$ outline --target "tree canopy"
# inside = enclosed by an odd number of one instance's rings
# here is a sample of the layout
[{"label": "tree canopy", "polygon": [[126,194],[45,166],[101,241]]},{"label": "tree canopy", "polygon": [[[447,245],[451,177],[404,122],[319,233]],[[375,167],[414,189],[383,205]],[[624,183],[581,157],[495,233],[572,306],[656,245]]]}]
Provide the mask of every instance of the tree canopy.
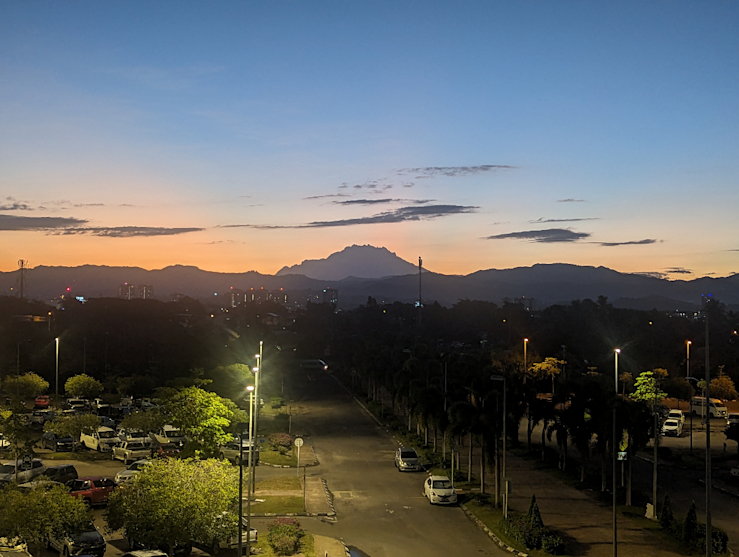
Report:
[{"label": "tree canopy", "polygon": [[80,374],[70,377],[65,384],[65,391],[70,395],[74,397],[79,397],[91,399],[99,396],[104,390],[102,383],[86,374]]},{"label": "tree canopy", "polygon": [[190,544],[198,541],[209,544],[219,536],[235,535],[238,524],[238,518],[234,511],[238,498],[238,472],[226,461],[210,460],[193,460],[166,459],[153,462],[129,483],[111,495],[106,512],[106,520],[111,529],[124,529],[126,537],[150,547],[166,542],[171,557],[175,547]]}]

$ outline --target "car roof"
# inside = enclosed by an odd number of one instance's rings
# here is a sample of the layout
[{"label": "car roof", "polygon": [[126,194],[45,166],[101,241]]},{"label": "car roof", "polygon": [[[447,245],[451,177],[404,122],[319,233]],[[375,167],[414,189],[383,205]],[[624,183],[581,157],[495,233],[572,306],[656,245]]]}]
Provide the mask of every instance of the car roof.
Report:
[{"label": "car roof", "polygon": [[445,476],[437,475],[433,475],[429,476],[429,478],[434,481],[439,480],[445,480],[450,481],[449,477]]}]

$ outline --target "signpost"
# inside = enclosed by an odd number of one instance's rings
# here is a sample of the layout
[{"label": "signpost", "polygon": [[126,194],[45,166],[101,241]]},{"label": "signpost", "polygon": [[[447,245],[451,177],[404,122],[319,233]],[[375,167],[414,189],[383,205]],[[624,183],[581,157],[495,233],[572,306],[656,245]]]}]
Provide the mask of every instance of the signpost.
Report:
[{"label": "signpost", "polygon": [[297,448],[297,471],[298,477],[300,476],[299,472],[300,464],[300,449],[303,445],[303,443],[304,443],[302,438],[299,437],[295,439],[294,444]]}]

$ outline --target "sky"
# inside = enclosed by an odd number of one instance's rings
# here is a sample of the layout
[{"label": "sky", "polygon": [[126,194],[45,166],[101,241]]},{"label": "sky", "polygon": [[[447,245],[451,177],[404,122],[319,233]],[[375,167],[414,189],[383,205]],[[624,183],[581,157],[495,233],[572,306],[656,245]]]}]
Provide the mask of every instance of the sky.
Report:
[{"label": "sky", "polygon": [[0,271],[14,270],[22,258],[30,265],[120,265],[157,269],[180,263],[220,272],[256,271],[271,274],[307,259],[321,259],[352,244],[382,246],[413,263],[422,255],[426,269],[451,275],[553,262],[597,266],[676,279],[729,275],[739,270],[739,2],[640,1],[607,3],[583,1],[326,1],[106,2],[7,0],[0,2]]}]

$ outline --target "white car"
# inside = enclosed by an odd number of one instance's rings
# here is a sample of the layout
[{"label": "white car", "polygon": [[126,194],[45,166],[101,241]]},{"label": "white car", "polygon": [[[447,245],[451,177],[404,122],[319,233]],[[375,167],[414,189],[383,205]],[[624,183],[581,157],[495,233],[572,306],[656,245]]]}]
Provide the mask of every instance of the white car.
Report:
[{"label": "white car", "polygon": [[664,423],[662,427],[662,435],[667,436],[676,436],[678,437],[682,435],[683,426],[682,422],[678,419],[672,418],[668,418]]},{"label": "white car", "polygon": [[668,413],[667,419],[675,419],[681,422],[681,423],[684,427],[685,421],[685,415],[683,411],[681,410],[670,410],[669,415]]},{"label": "white car", "polygon": [[96,431],[91,434],[82,434],[80,437],[80,443],[85,447],[91,450],[96,450],[102,452],[112,451],[112,448],[116,445],[120,443],[120,439],[117,437],[115,432],[112,428],[101,426]]},{"label": "white car", "polygon": [[151,444],[151,438],[145,434],[142,430],[138,429],[130,428],[119,428],[116,434],[122,442],[139,442],[143,443],[147,446]]},{"label": "white car", "polygon": [[148,465],[152,463],[153,461],[149,459],[142,459],[131,464],[125,469],[117,473],[115,477],[115,482],[120,485],[130,481],[144,469]]},{"label": "white car", "polygon": [[422,471],[423,469],[418,455],[415,449],[408,447],[401,447],[396,451],[395,458],[395,465],[399,471]]},{"label": "white car", "polygon": [[127,465],[132,461],[137,461],[150,456],[151,452],[149,446],[137,441],[131,441],[127,442],[122,442],[112,448],[112,456],[113,460],[118,459],[122,460]]},{"label": "white car", "polygon": [[180,448],[185,444],[186,439],[179,429],[171,425],[164,425],[158,432],[149,434],[152,441],[160,444],[171,443]]},{"label": "white car", "polygon": [[428,499],[430,504],[456,504],[458,500],[456,491],[452,485],[451,480],[446,476],[432,476],[428,477],[424,484],[424,496]]},{"label": "white car", "polygon": [[27,482],[45,473],[47,468],[41,459],[32,459],[31,469],[23,470],[23,464],[21,459],[19,459],[15,462],[11,461],[6,463],[0,463],[0,481],[10,482],[16,480],[16,464],[19,466],[17,480],[19,484]]}]

